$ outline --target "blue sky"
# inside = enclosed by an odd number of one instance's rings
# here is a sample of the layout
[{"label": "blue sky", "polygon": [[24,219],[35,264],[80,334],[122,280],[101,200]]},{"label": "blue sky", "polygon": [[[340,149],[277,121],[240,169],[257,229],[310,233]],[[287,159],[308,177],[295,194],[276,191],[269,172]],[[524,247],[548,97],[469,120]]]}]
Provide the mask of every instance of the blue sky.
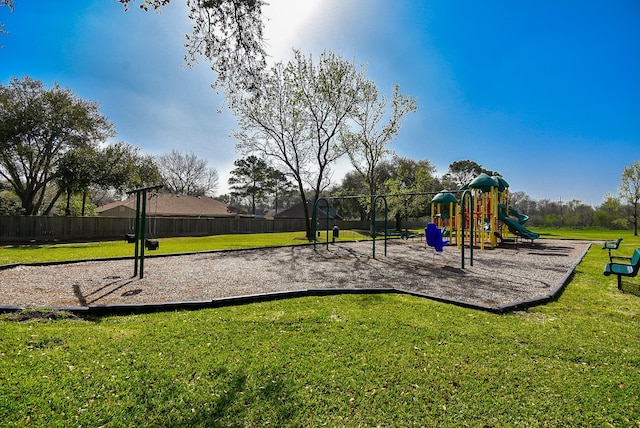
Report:
[{"label": "blue sky", "polygon": [[[406,118],[398,139],[389,146],[402,156],[430,160],[442,174],[452,161],[470,159],[501,173],[515,191],[523,191],[535,199],[578,200],[598,206],[606,193],[616,193],[623,168],[640,158],[640,4],[637,0],[516,2],[512,1],[324,0],[273,0],[266,9],[268,46],[273,61],[290,60],[292,47],[317,56],[325,48],[367,67],[368,74],[386,94],[398,83],[403,93],[416,97],[420,109]],[[236,126],[233,116],[222,108],[222,97],[209,87],[215,77],[204,62],[189,70],[184,64],[184,34],[191,32],[184,0],[174,0],[161,14],[145,13],[134,7],[126,13],[116,0],[17,0],[15,13],[0,7],[0,21],[10,33],[0,37],[0,82],[6,84],[11,77],[27,75],[51,85],[54,81],[101,105],[101,110],[116,126],[118,138],[155,155],[175,149],[194,151],[220,172],[222,193],[237,155],[231,133]],[[349,168],[345,161],[336,169],[335,181]]]}]

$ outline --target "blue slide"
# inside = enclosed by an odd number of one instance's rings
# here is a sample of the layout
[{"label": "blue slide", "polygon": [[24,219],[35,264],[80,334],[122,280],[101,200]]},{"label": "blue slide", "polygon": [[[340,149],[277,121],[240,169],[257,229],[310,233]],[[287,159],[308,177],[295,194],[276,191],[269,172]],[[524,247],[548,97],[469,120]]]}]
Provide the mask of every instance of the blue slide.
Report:
[{"label": "blue slide", "polygon": [[511,233],[516,234],[524,238],[532,240],[539,238],[539,234],[529,230],[517,221],[516,221],[506,214],[506,208],[504,204],[499,204],[499,208],[498,212],[500,221],[507,225],[508,228]]}]

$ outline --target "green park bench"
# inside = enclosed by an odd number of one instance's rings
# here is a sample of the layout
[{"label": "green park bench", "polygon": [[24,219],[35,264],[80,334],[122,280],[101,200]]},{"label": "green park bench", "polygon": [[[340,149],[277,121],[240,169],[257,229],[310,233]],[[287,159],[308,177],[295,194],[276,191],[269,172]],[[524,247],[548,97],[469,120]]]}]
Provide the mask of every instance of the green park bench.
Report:
[{"label": "green park bench", "polygon": [[621,277],[635,277],[638,273],[640,266],[640,248],[636,248],[632,257],[626,257],[614,256],[612,258],[629,260],[629,263],[610,262],[605,265],[604,272],[604,276],[617,275],[618,285],[618,289],[621,289],[622,281]]},{"label": "green park bench", "polygon": [[405,230],[390,229],[386,229],[383,234],[381,231],[379,234],[380,236],[393,237],[401,237],[402,239],[406,239],[420,237],[424,236],[424,233],[415,233],[410,231],[406,232]]},{"label": "green park bench", "polygon": [[611,250],[617,250],[622,242],[623,238],[619,237],[617,240],[613,241],[605,241],[602,247],[603,250],[608,250],[610,261],[610,262],[614,261],[612,259]]},{"label": "green park bench", "polygon": [[393,236],[397,237],[401,236],[403,232],[396,229],[386,229],[385,234],[387,236]]}]

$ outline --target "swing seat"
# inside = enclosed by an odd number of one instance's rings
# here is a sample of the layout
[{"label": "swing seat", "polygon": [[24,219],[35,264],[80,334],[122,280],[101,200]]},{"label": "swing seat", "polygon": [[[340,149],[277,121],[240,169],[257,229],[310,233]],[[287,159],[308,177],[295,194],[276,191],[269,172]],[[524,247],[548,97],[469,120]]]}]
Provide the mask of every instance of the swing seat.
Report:
[{"label": "swing seat", "polygon": [[157,250],[159,247],[159,241],[155,239],[146,239],[145,242],[145,246],[147,250]]},{"label": "swing seat", "polygon": [[449,245],[449,240],[444,240],[442,236],[442,231],[432,222],[430,222],[425,229],[426,242],[428,246],[433,247],[436,252],[443,252],[443,247]]},{"label": "swing seat", "polygon": [[147,250],[157,250],[159,247],[159,241],[155,239],[146,239],[145,242],[145,246]]},{"label": "swing seat", "polygon": [[135,234],[133,233],[125,233],[124,235],[126,243],[135,243]]}]

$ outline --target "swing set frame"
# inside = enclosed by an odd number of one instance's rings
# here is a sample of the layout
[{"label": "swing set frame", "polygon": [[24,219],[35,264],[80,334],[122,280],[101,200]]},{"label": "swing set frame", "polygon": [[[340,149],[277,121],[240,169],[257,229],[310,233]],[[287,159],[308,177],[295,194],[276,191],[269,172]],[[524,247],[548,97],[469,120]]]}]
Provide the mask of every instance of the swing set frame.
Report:
[{"label": "swing set frame", "polygon": [[[157,185],[148,187],[131,190],[127,194],[136,194],[136,211],[134,237],[133,241],[134,245],[134,270],[133,277],[139,276],[142,280],[144,276],[144,265],[146,234],[146,215],[147,207],[146,203],[147,199],[147,195],[149,191],[156,191],[162,188],[162,185]],[[128,235],[126,239],[130,239]]]},{"label": "swing set frame", "polygon": [[[382,201],[384,210],[384,255],[387,256],[388,224],[388,206],[387,197],[394,197],[428,196],[432,197],[443,191],[437,192],[419,192],[392,194],[370,195],[351,196],[321,197],[315,200],[312,220],[314,225],[314,251],[316,251],[317,238],[320,227],[318,216],[318,209],[322,201],[328,214],[331,205],[329,201],[336,199],[342,199],[367,198],[372,200],[372,217],[371,221],[373,258],[376,259],[376,209],[378,202]],[[456,193],[462,192],[460,207],[461,212],[464,215],[466,209],[471,209],[474,205],[474,199],[473,194],[468,189],[464,190],[458,190]],[[462,222],[461,247],[461,268],[465,270],[465,221]],[[326,248],[329,249],[329,217],[327,214],[326,219]],[[469,257],[470,265],[473,266],[473,239],[474,238],[470,238],[469,245],[470,252]],[[469,235],[473,237],[474,231],[473,222],[470,222]],[[404,229],[405,236],[408,236],[408,230]],[[464,203],[468,200],[468,206]]]}]

